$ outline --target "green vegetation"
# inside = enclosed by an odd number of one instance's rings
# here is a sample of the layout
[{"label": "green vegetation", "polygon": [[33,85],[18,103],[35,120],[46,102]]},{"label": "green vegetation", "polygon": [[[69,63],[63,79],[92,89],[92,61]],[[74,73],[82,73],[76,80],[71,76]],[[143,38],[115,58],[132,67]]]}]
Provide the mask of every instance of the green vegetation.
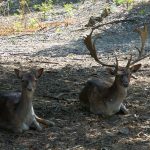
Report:
[{"label": "green vegetation", "polygon": [[124,4],[130,4],[134,2],[134,0],[114,0],[115,3],[119,5]]},{"label": "green vegetation", "polygon": [[29,26],[30,28],[34,28],[38,26],[38,22],[39,22],[37,19],[31,18],[29,20]]},{"label": "green vegetation", "polygon": [[64,8],[66,12],[69,17],[73,16],[73,12],[74,8],[72,4],[66,4],[65,3]]},{"label": "green vegetation", "polygon": [[[68,24],[72,24],[73,20],[72,20],[77,10],[81,7],[85,7],[87,6],[82,6],[81,5],[85,4],[81,0],[77,5],[68,0],[68,3],[64,3],[67,1],[55,0],[45,0],[41,1],[21,0],[16,1],[14,0],[8,0],[6,1],[0,1],[0,15],[6,16],[13,15],[15,19],[9,24],[2,23],[1,28],[0,26],[1,31],[0,35],[3,35],[3,28],[9,33],[21,32],[25,32],[27,31],[32,32],[45,28],[52,26],[56,28],[56,33],[62,33],[60,25],[61,26],[67,26]],[[134,6],[136,9],[136,4],[144,4],[144,1],[136,2],[138,1],[132,0],[113,0],[113,3],[106,3],[104,6],[105,10],[109,10],[113,13],[117,12],[121,10],[131,12],[128,10],[133,10]],[[138,16],[139,15],[143,15],[143,16],[147,14],[147,9],[143,7],[140,7],[142,8],[136,10]],[[88,0],[92,5],[90,6],[94,7],[94,5],[99,1],[97,0]],[[56,16],[56,20],[52,19],[53,21],[48,20],[49,15],[50,16],[53,15],[52,17]],[[55,10],[54,4],[58,4],[56,8],[56,9],[61,7],[60,11]],[[110,12],[105,11],[104,15],[108,13]],[[98,15],[99,15],[99,12],[94,13]],[[60,15],[61,16],[63,17],[59,19]],[[118,5],[122,5],[119,8]],[[38,11],[40,12],[35,12]]]},{"label": "green vegetation", "polygon": [[48,0],[44,2],[40,5],[34,5],[35,10],[36,9],[39,9],[43,14],[43,19],[46,20],[46,16],[47,12],[48,12],[52,11],[53,7],[53,0]]},{"label": "green vegetation", "polygon": [[127,10],[128,10],[132,9],[132,5],[131,4],[135,1],[133,0],[114,0],[114,2],[118,5],[120,5],[125,4],[127,8]]},{"label": "green vegetation", "polygon": [[22,31],[23,27],[23,26],[22,22],[16,21],[15,23],[14,21],[13,27],[14,25],[14,29],[17,33],[18,32]]},{"label": "green vegetation", "polygon": [[139,12],[140,15],[145,15],[145,10],[143,9],[142,8]]}]

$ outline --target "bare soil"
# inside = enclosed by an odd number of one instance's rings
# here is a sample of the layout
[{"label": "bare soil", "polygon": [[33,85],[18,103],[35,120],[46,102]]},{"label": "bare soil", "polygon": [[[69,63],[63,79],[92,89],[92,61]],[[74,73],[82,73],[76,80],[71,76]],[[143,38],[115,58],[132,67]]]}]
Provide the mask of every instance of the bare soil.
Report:
[{"label": "bare soil", "polygon": [[[149,69],[150,65],[149,57],[141,61],[142,67],[140,71],[134,75],[139,79],[132,79],[128,92],[128,95],[124,102],[131,113],[127,115],[116,115],[106,118],[92,114],[81,107],[78,97],[79,93],[89,78],[95,76],[106,79],[109,77],[104,68],[100,66],[89,56],[89,52],[84,45],[83,40],[83,36],[90,32],[90,28],[85,29],[84,25],[88,22],[90,16],[95,15],[99,15],[105,6],[106,4],[104,0],[95,2],[94,4],[88,1],[81,5],[77,4],[77,8],[74,12],[73,18],[75,21],[72,25],[49,28],[31,35],[13,35],[0,37],[0,91],[7,90],[20,90],[20,83],[14,74],[13,69],[18,68],[25,70],[32,68],[38,68],[43,67],[45,71],[43,75],[38,81],[38,85],[33,102],[36,114],[41,117],[48,119],[54,122],[56,126],[50,127],[44,127],[42,132],[32,130],[19,134],[10,133],[6,131],[0,130],[0,149],[5,150],[77,150],[150,150],[150,144],[150,73]],[[149,23],[150,11],[150,3],[145,3],[134,7],[131,11],[125,11],[123,6],[116,7],[114,12],[110,14],[107,18],[103,20],[103,23],[114,20],[120,19],[131,18],[138,15],[137,22],[132,22],[122,23],[104,26],[98,30],[96,30],[94,36],[99,37],[96,42],[97,47],[101,55],[102,59],[109,63],[113,63],[113,51],[119,48],[117,52],[119,58],[125,58],[131,49],[135,54],[136,52],[135,46],[140,47],[140,40],[138,34],[132,31],[137,27],[143,25],[143,22]],[[64,19],[65,15],[60,7],[57,6],[57,15],[52,17],[52,21]],[[138,14],[140,8],[145,9],[145,14],[143,15]],[[150,37],[146,44],[146,50],[150,49]],[[126,61],[121,61],[120,64],[125,65]]]}]

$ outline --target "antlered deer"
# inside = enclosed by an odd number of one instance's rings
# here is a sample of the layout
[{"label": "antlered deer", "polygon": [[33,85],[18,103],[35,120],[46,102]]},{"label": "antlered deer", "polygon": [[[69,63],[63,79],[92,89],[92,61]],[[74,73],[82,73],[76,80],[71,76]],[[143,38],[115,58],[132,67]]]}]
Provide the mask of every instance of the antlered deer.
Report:
[{"label": "antlered deer", "polygon": [[25,73],[23,74],[20,70],[16,69],[14,70],[17,77],[21,80],[22,90],[21,92],[12,92],[0,93],[0,127],[5,129],[10,130],[14,132],[22,132],[26,130],[29,130],[30,127],[33,127],[40,131],[42,128],[39,124],[39,122],[44,124],[46,125],[50,125],[52,124],[50,121],[37,117],[34,111],[32,102],[33,96],[36,86],[37,79],[41,76],[43,72],[43,68],[36,70],[36,73],[30,73],[32,72]]},{"label": "antlered deer", "polygon": [[96,79],[90,80],[88,81],[83,89],[80,94],[79,97],[81,104],[95,114],[100,114],[104,116],[110,116],[120,111],[120,110],[124,112],[127,115],[128,111],[123,103],[123,101],[127,94],[127,89],[129,85],[130,81],[131,76],[132,78],[132,73],[135,73],[141,66],[141,64],[138,64],[134,65],[134,64],[148,56],[144,56],[135,60],[132,63],[132,54],[128,61],[127,65],[124,67],[119,66],[117,56],[116,59],[116,64],[114,65],[107,64],[103,62],[98,59],[95,46],[93,42],[92,41],[91,37],[93,30],[92,31],[84,40],[84,42],[87,48],[90,52],[90,54],[95,60],[97,62],[103,66],[110,67],[106,70],[108,70],[110,74],[114,75],[115,77],[114,81],[111,83],[108,82],[103,79]]}]

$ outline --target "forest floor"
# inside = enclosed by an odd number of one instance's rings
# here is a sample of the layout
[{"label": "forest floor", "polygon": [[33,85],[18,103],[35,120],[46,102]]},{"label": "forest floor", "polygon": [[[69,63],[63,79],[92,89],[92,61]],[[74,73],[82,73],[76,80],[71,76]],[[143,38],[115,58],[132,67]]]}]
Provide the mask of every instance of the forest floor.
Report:
[{"label": "forest floor", "polygon": [[[50,27],[32,34],[26,34],[3,36],[0,37],[0,90],[20,90],[20,83],[13,72],[14,68],[20,68],[24,70],[43,67],[45,71],[41,78],[39,79],[38,84],[33,102],[35,111],[38,116],[48,119],[54,122],[55,126],[46,128],[45,126],[41,132],[30,130],[21,134],[7,133],[9,132],[0,130],[0,149],[3,150],[59,150],[144,150],[150,150],[150,144],[150,71],[149,72],[150,63],[149,58],[142,60],[142,68],[135,74],[138,79],[132,79],[130,85],[127,96],[124,102],[130,113],[127,115],[115,115],[109,118],[102,118],[101,116],[95,115],[83,109],[80,104],[78,96],[88,79],[94,76],[101,78],[108,78],[105,68],[98,65],[90,55],[83,42],[83,37],[90,32],[90,28],[85,27],[89,20],[90,16],[100,16],[102,11],[106,6],[106,2],[104,0],[93,3],[90,1],[85,1],[84,4],[74,4],[76,8],[73,15],[70,20],[72,20],[68,26]],[[137,21],[112,24],[104,26],[95,31],[93,36],[99,37],[96,42],[96,46],[98,50],[98,56],[101,52],[101,57],[105,62],[113,63],[114,59],[112,54],[114,50],[119,49],[117,52],[119,58],[126,57],[130,50],[136,51],[135,46],[140,47],[140,39],[138,34],[132,31],[136,28],[140,27],[145,23],[150,24],[150,2],[137,5],[127,12],[124,6],[112,6],[110,15],[103,20],[100,24],[115,20],[133,18],[137,17]],[[51,17],[51,21],[63,21],[66,17],[64,12],[61,7],[57,6],[56,15]],[[150,37],[146,44],[145,50],[150,49]],[[1,20],[10,20],[15,17],[1,17]],[[126,61],[121,61],[120,64],[125,65]]]}]

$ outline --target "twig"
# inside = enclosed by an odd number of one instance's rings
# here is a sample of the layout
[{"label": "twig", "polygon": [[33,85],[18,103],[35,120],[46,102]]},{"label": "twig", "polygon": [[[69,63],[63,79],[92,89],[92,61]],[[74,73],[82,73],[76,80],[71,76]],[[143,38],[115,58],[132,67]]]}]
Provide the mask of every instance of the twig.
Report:
[{"label": "twig", "polygon": [[[54,64],[58,64],[60,63],[49,61],[34,61],[30,60],[32,61],[26,61],[29,63],[38,63],[36,62],[41,63],[47,63]],[[16,64],[20,64],[20,62],[17,62],[12,61],[8,62],[0,62],[0,64],[5,64],[3,65],[8,64],[6,65],[11,64],[13,64],[11,63]]]},{"label": "twig", "polygon": [[123,20],[117,20],[109,22],[95,26],[96,27],[92,27],[92,30],[98,29],[99,27],[111,24],[115,24],[123,22],[128,22],[132,21],[131,22],[136,20],[130,19],[125,19]]},{"label": "twig", "polygon": [[54,64],[58,64],[60,63],[49,61],[37,61],[39,60],[34,61],[30,60],[29,63],[47,63]]},{"label": "twig", "polygon": [[[105,23],[97,25],[98,26],[92,27],[92,30],[98,29],[100,27],[111,24],[115,24],[123,22],[127,22],[130,21],[128,22],[132,21],[131,22],[136,20],[132,19],[125,19],[123,20],[117,20]],[[83,28],[75,30],[73,31],[78,31],[82,30],[91,29],[88,27],[84,27],[86,28]]]}]

